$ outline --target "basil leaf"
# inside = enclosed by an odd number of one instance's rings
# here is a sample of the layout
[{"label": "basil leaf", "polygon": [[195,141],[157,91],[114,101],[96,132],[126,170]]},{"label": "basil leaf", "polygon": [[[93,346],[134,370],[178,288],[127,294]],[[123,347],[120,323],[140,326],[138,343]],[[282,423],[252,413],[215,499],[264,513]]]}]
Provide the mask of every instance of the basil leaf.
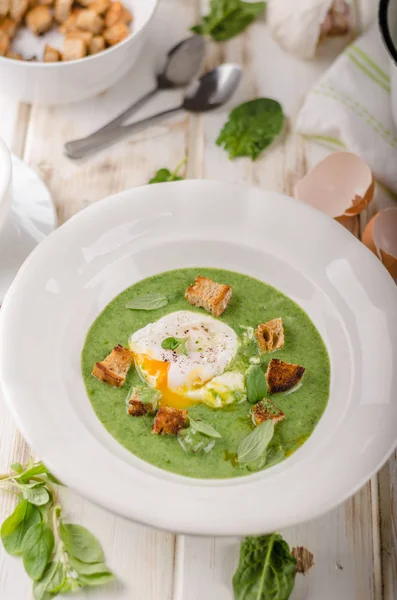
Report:
[{"label": "basil leaf", "polygon": [[183,338],[167,337],[169,338],[165,338],[162,342],[161,345],[163,349],[168,349],[174,351],[178,349],[180,353],[180,354],[187,355],[186,343],[187,339]]},{"label": "basil leaf", "polygon": [[247,394],[247,398],[250,403],[254,404],[261,400],[266,396],[267,388],[265,376],[260,366],[258,365],[253,365],[249,370],[246,380]]},{"label": "basil leaf", "polygon": [[108,583],[114,580],[114,576],[111,572],[107,571],[108,572],[99,573],[91,575],[79,575],[78,581],[83,583],[84,586],[94,586],[103,585]]},{"label": "basil leaf", "polygon": [[149,294],[138,296],[129,301],[125,306],[129,309],[136,310],[155,310],[164,306],[168,304],[168,299],[164,295],[157,293],[149,293]]},{"label": "basil leaf", "polygon": [[47,469],[41,462],[35,464],[26,470],[22,472],[19,476],[14,479],[16,479],[21,482],[23,482],[28,483],[32,477],[34,477],[38,475],[46,474],[47,473]]},{"label": "basil leaf", "polygon": [[91,575],[101,573],[107,573],[110,571],[107,567],[103,562],[93,563],[86,563],[77,559],[73,556],[69,554],[69,562],[71,566],[75,569],[78,574],[83,575]]},{"label": "basil leaf", "polygon": [[239,34],[255,20],[262,12],[263,12],[266,2],[244,2],[241,0],[211,0],[209,14],[204,17],[201,23],[191,28],[195,33],[202,35],[209,35],[216,41],[224,41],[232,38]]},{"label": "basil leaf", "polygon": [[62,589],[66,579],[66,574],[63,565],[57,562],[52,562],[47,567],[41,580],[34,583],[33,590],[33,594],[34,600],[48,600],[58,593]]},{"label": "basil leaf", "polygon": [[216,143],[219,146],[223,146],[228,153],[230,160],[243,155],[255,160],[265,148],[271,144],[282,129],[284,121],[284,117],[282,107],[277,101],[267,98],[259,98],[240,105],[231,111],[227,122],[222,129]]},{"label": "basil leaf", "polygon": [[22,546],[22,554],[24,566],[27,573],[33,580],[40,580],[51,557],[54,547],[54,536],[52,531],[45,523],[40,523],[31,527],[27,532],[24,538]]},{"label": "basil leaf", "polygon": [[50,498],[49,493],[45,487],[44,488],[45,482],[34,484],[19,484],[18,486],[24,498],[29,502],[37,506],[41,506],[46,505]]},{"label": "basil leaf", "polygon": [[234,600],[288,600],[294,587],[296,571],[296,561],[292,555],[288,545],[279,534],[274,534],[255,537],[247,537],[241,544],[239,564],[233,578]]},{"label": "basil leaf", "polygon": [[68,553],[79,560],[88,563],[92,563],[103,562],[104,558],[103,552],[99,543],[96,539],[87,529],[80,525],[74,524],[62,524],[60,526],[60,536]]},{"label": "basil leaf", "polygon": [[205,453],[209,453],[213,448],[215,444],[215,439],[203,434],[189,427],[188,429],[183,429],[179,432],[177,437],[179,443],[184,451],[190,454]]},{"label": "basil leaf", "polygon": [[3,522],[1,529],[1,536],[4,547],[7,552],[12,555],[20,555],[22,552],[22,546],[24,538],[28,530],[34,525],[41,522],[41,515],[39,509],[25,500],[22,500],[17,506],[13,513]]},{"label": "basil leaf", "polygon": [[189,417],[189,421],[190,425],[194,430],[203,434],[209,437],[216,438],[221,438],[222,436],[209,424],[202,420],[195,420]]},{"label": "basil leaf", "polygon": [[262,423],[258,426],[245,437],[241,441],[238,446],[237,452],[239,465],[253,463],[263,457],[270,442],[274,434],[274,423],[270,419]]}]

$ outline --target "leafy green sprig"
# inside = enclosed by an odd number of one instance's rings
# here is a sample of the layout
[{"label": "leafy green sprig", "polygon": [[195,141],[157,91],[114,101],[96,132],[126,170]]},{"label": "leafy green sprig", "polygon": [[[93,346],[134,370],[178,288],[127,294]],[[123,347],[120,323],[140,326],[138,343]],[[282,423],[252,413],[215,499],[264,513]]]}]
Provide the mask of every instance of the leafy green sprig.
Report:
[{"label": "leafy green sprig", "polygon": [[202,18],[202,22],[192,27],[191,30],[200,35],[207,35],[217,42],[226,41],[238,35],[243,31],[254,21],[258,18],[260,14],[265,10],[266,2],[244,2],[241,0],[211,0],[209,13]]},{"label": "leafy green sprig", "polygon": [[41,462],[35,462],[30,459],[26,466],[16,462],[11,467],[11,472],[0,476],[0,489],[14,494],[20,499],[14,511],[2,524],[0,534],[5,549],[9,554],[22,557],[25,570],[33,581],[33,596],[35,600],[49,600],[59,594],[76,591],[84,587],[101,585],[110,582],[114,577],[104,562],[104,556],[100,544],[90,532],[80,525],[65,523],[62,517],[62,508],[57,502],[56,494],[53,484],[61,484]]},{"label": "leafy green sprig", "polygon": [[184,179],[180,174],[181,169],[184,167],[187,162],[187,158],[184,158],[177,166],[173,172],[166,168],[159,169],[156,173],[154,177],[149,180],[149,184],[177,181]]}]

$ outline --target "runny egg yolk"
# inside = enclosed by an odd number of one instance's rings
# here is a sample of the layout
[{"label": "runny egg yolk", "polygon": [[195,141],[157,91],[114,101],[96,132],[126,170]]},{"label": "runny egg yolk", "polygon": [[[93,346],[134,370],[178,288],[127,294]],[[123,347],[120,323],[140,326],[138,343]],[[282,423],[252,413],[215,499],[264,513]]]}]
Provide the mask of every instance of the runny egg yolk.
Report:
[{"label": "runny egg yolk", "polygon": [[168,374],[170,363],[156,360],[141,354],[139,355],[135,355],[135,359],[138,364],[145,373],[156,380],[154,386],[161,393],[160,406],[169,406],[175,408],[185,408],[197,404],[197,402],[183,395],[183,391],[179,394],[168,388]]}]

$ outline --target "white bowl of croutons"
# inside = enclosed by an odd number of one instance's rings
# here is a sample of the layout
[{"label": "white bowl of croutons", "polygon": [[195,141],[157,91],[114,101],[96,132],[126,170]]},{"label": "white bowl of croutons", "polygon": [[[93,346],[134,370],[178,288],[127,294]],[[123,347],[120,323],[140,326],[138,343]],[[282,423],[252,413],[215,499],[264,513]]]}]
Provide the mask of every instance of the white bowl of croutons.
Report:
[{"label": "white bowl of croutons", "polygon": [[62,104],[80,101],[101,93],[116,83],[129,71],[136,61],[146,38],[148,25],[154,14],[158,0],[79,0],[75,2],[71,0],[0,0],[0,78],[2,91],[21,102],[47,104]]},{"label": "white bowl of croutons", "polygon": [[10,153],[7,147],[0,137],[0,231],[5,221],[10,208],[11,198],[11,187],[12,169]]}]

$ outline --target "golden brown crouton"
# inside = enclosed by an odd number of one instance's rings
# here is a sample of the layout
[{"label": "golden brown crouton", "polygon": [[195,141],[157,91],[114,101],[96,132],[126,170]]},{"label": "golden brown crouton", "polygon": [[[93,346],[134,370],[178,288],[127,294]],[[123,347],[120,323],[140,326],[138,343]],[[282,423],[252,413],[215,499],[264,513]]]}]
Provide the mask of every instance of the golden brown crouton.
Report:
[{"label": "golden brown crouton", "polygon": [[122,22],[116,24],[110,28],[106,29],[103,34],[106,43],[112,46],[118,44],[130,34],[130,30],[126,24]]},{"label": "golden brown crouton", "polygon": [[48,6],[41,5],[35,7],[28,11],[26,15],[26,24],[31,31],[36,35],[43,34],[51,28],[53,19],[52,12]]},{"label": "golden brown crouton", "polygon": [[272,359],[269,364],[265,375],[268,387],[269,394],[271,394],[288,391],[297,385],[305,373],[305,368],[299,365],[285,362],[278,359]]},{"label": "golden brown crouton", "polygon": [[23,56],[20,54],[16,52],[9,51],[6,55],[6,57],[11,59],[18,60],[24,60]]},{"label": "golden brown crouton", "polygon": [[10,9],[10,15],[12,19],[18,23],[20,23],[20,22],[25,14],[28,7],[28,0],[11,0]]},{"label": "golden brown crouton", "polygon": [[128,414],[135,417],[143,416],[151,412],[152,412],[152,405],[149,403],[145,403],[139,400],[132,398],[129,403],[127,410]]},{"label": "golden brown crouton", "polygon": [[100,34],[103,30],[104,26],[104,22],[102,18],[94,11],[89,9],[81,10],[77,16],[76,23],[77,28],[84,31],[88,31],[96,35]]},{"label": "golden brown crouton", "polygon": [[82,39],[69,38],[67,35],[64,40],[63,44],[62,59],[66,61],[76,60],[82,58],[87,55],[87,50],[86,45]]},{"label": "golden brown crouton", "polygon": [[76,31],[77,29],[76,23],[77,17],[77,16],[81,10],[81,9],[77,8],[79,9],[74,9],[66,20],[60,24],[58,29],[60,33],[64,34],[64,35],[72,31]]},{"label": "golden brown crouton", "polygon": [[285,417],[284,413],[269,399],[264,398],[264,399],[255,404],[252,410],[252,418],[253,422],[257,425],[267,420],[271,420],[275,423],[282,421]]},{"label": "golden brown crouton", "polygon": [[158,405],[158,401],[161,396],[161,393],[148,387],[136,386],[129,391],[127,398],[127,412],[132,416],[142,416],[148,414],[155,414]]},{"label": "golden brown crouton", "polygon": [[37,4],[41,5],[54,6],[54,0],[35,0],[33,1],[38,3]]},{"label": "golden brown crouton", "polygon": [[109,7],[110,3],[111,3],[110,0],[96,0],[93,2],[91,2],[88,6],[89,9],[94,11],[95,12],[100,15],[102,15],[106,12]]},{"label": "golden brown crouton", "polygon": [[162,406],[158,411],[155,418],[152,430],[152,433],[164,435],[176,435],[183,428],[187,421],[188,417],[188,411],[183,409],[179,409],[166,406]]},{"label": "golden brown crouton", "polygon": [[104,50],[105,48],[105,41],[103,37],[101,36],[94,36],[91,41],[89,45],[89,53],[91,54],[95,54]]},{"label": "golden brown crouton", "polygon": [[284,345],[284,331],[281,317],[277,318],[258,326],[255,332],[255,335],[260,349],[262,353],[266,353],[274,351],[283,347]]},{"label": "golden brown crouton", "polygon": [[72,13],[71,11],[73,0],[55,0],[55,9],[54,13],[55,19],[58,23],[65,23]]},{"label": "golden brown crouton", "polygon": [[5,33],[0,30],[0,56],[5,56],[8,52],[10,48],[10,40],[8,36]]},{"label": "golden brown crouton", "polygon": [[[98,379],[115,387],[121,387],[124,383],[129,369],[133,361],[133,355],[131,351],[118,344],[112,351],[102,362],[96,362],[92,371],[92,375]],[[78,41],[82,44],[84,43],[80,40],[71,40],[74,42]]]},{"label": "golden brown crouton", "polygon": [[67,38],[76,39],[81,39],[84,43],[86,47],[87,51],[88,51],[89,46],[93,38],[93,34],[92,33],[88,31],[83,31],[77,30],[67,33],[66,36]]},{"label": "golden brown crouton", "polygon": [[15,36],[16,31],[17,27],[17,23],[12,19],[7,17],[8,18],[6,18],[0,22],[0,30],[8,36],[10,40]]},{"label": "golden brown crouton", "polygon": [[218,317],[224,312],[231,297],[232,293],[232,287],[227,285],[217,283],[205,277],[198,275],[195,280],[195,283],[188,287],[185,293],[185,298],[191,305],[195,306],[202,307],[209,312]]},{"label": "golden brown crouton", "polygon": [[0,0],[0,18],[3,17],[5,17],[8,13],[10,9],[10,0]]},{"label": "golden brown crouton", "polygon": [[106,28],[112,27],[117,23],[122,22],[128,24],[132,21],[132,15],[128,9],[120,2],[116,0],[110,4],[105,16],[105,24]]},{"label": "golden brown crouton", "polygon": [[61,60],[62,58],[61,54],[57,49],[53,47],[48,44],[45,45],[43,57],[44,62],[57,62]]}]

